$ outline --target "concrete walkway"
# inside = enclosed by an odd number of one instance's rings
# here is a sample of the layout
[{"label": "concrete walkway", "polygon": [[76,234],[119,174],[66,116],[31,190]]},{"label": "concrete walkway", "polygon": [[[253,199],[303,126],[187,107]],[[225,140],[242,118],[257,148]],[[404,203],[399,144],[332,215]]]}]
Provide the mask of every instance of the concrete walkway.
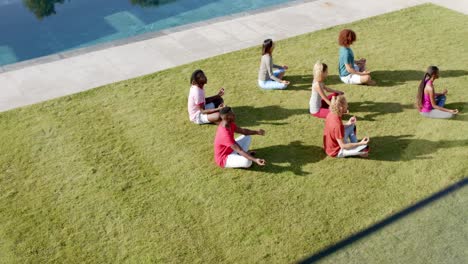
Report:
[{"label": "concrete walkway", "polygon": [[[468,15],[468,0],[325,0],[293,2],[276,8],[226,17],[166,31],[153,38],[89,52],[70,52],[66,57],[53,55],[43,63],[37,63],[45,60],[39,59],[32,63],[21,63],[14,65],[8,65],[0,68],[0,111],[3,111],[83,91],[107,84],[140,76],[217,55],[259,45],[266,38],[277,40],[288,38],[309,32],[370,17],[429,2],[443,6]],[[266,26],[279,18],[282,22],[273,28]]]}]

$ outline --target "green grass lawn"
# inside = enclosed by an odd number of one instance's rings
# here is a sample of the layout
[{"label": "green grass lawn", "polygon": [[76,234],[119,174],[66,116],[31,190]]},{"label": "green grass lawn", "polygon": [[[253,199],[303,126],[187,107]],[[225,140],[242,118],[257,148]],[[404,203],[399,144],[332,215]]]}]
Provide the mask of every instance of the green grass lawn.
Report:
[{"label": "green grass lawn", "polygon": [[[285,91],[263,91],[256,86],[261,47],[233,52],[153,74],[0,114],[0,263],[29,263],[50,262],[73,263],[219,263],[285,263],[297,261],[339,241],[468,176],[468,67],[468,16],[433,5],[425,5],[327,29],[277,42],[274,57],[276,63],[291,66],[286,78],[293,84]],[[269,165],[245,170],[222,170],[214,164],[212,145],[216,126],[198,126],[189,122],[186,108],[190,74],[199,67],[208,75],[207,95],[213,94],[223,85],[226,89],[225,101],[236,111],[239,126],[266,129],[265,137],[254,136],[252,147]],[[358,135],[370,137],[371,155],[369,159],[334,159],[326,157],[322,150],[323,121],[308,115],[312,66],[318,58],[329,64],[330,76],[326,84],[346,92],[351,112],[358,117]],[[452,120],[434,120],[422,118],[413,107],[416,90],[426,68],[432,64],[439,65],[441,78],[435,84],[438,91],[448,87],[448,107],[459,109],[462,113]],[[337,36],[342,28],[351,28],[357,32],[358,41],[352,46],[356,57],[367,57],[369,68],[380,85],[376,87],[350,86],[340,83],[337,76],[338,49]],[[418,243],[418,235],[405,237]]]}]

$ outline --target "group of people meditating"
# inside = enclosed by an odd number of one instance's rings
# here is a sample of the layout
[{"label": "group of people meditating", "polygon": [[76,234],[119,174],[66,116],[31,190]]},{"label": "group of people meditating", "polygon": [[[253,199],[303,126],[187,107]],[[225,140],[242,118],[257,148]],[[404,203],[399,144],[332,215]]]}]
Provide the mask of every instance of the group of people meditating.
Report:
[{"label": "group of people meditating", "polygon": [[[248,151],[251,143],[251,135],[265,135],[265,130],[254,130],[238,127],[235,122],[236,117],[232,108],[224,105],[224,87],[215,96],[205,97],[204,87],[208,80],[206,76],[202,70],[195,70],[192,75],[190,81],[191,85],[188,100],[188,109],[190,121],[196,124],[206,124],[213,123],[218,125],[214,143],[214,155],[216,163],[222,168],[249,168],[253,162],[261,166],[266,164],[265,160],[256,157],[254,151]],[[356,134],[356,126],[357,120],[354,115],[344,124],[342,120],[343,115],[348,114],[348,105],[343,92],[326,86],[325,82],[328,75],[328,65],[318,61],[313,68],[313,76],[312,89],[309,105],[309,111],[312,116],[326,120],[323,135],[323,149],[328,156],[341,158],[353,156],[367,157],[369,152],[368,142],[369,138],[365,137],[359,141]],[[350,47],[356,40],[356,33],[349,29],[345,29],[340,32],[338,40],[340,47],[338,69],[340,78],[343,83],[350,84],[377,85],[366,68],[366,59],[355,60],[353,51]],[[416,106],[422,116],[432,118],[450,118],[459,113],[457,109],[452,110],[444,108],[447,92],[447,88],[441,93],[436,93],[434,89],[434,81],[439,78],[439,69],[435,66],[430,66],[424,75],[419,86],[416,98]],[[259,87],[263,89],[286,89],[291,82],[282,79],[289,66],[284,65],[280,66],[273,64],[272,54],[275,47],[274,42],[270,39],[266,39],[263,44],[258,80]],[[234,133],[243,134],[234,140]]]}]

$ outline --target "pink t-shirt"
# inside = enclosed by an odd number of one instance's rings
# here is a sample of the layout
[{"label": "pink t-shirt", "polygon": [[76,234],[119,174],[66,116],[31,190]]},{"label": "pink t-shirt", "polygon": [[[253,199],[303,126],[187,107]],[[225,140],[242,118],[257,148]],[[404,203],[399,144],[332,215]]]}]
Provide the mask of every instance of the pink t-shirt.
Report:
[{"label": "pink t-shirt", "polygon": [[[432,111],[433,107],[432,106],[430,95],[424,93],[422,109],[421,107],[420,112],[428,112]],[[427,80],[425,86],[429,85],[433,87],[433,82],[431,80]]]},{"label": "pink t-shirt", "polygon": [[199,113],[200,112],[199,107],[204,104],[205,104],[205,93],[204,89],[200,88],[196,85],[192,85],[190,88],[188,99],[188,106],[189,120],[194,121],[196,117]]},{"label": "pink t-shirt", "polygon": [[227,156],[231,154],[234,150],[230,147],[235,144],[234,133],[237,127],[235,123],[231,123],[229,129],[221,125],[218,126],[214,142],[214,155],[216,163],[221,167],[225,167]]}]

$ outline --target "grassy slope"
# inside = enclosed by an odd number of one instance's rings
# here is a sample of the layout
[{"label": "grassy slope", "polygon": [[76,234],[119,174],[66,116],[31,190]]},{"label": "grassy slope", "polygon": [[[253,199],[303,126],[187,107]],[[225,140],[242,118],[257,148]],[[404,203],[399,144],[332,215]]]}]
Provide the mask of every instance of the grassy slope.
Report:
[{"label": "grassy slope", "polygon": [[[466,112],[468,76],[467,17],[431,4],[398,12],[277,42],[274,61],[290,65],[289,78],[294,85],[287,91],[263,91],[255,87],[260,50],[254,48],[219,56],[139,78],[110,85],[79,94],[0,114],[0,261],[17,263],[51,261],[70,262],[246,262],[291,262],[336,242],[467,175],[468,115],[463,113],[454,120],[424,120],[411,106],[420,77],[428,65],[435,64],[441,68],[441,79],[436,82],[436,89],[449,88],[448,104]],[[225,101],[236,110],[239,125],[267,130],[266,137],[254,137],[253,146],[269,163],[268,167],[248,170],[222,170],[213,165],[212,148],[215,126],[195,126],[187,121],[186,101],[189,74],[196,68],[203,68],[210,79],[206,94],[211,95],[221,86],[226,87]],[[372,158],[337,160],[325,157],[321,149],[323,123],[307,114],[312,65],[319,58],[330,65],[329,85],[346,92],[352,112],[358,116],[358,134],[371,136]],[[385,87],[359,87],[340,84],[336,76],[337,51],[336,36],[343,27],[352,27],[359,35],[353,48],[356,55],[366,57],[375,77]]]}]

